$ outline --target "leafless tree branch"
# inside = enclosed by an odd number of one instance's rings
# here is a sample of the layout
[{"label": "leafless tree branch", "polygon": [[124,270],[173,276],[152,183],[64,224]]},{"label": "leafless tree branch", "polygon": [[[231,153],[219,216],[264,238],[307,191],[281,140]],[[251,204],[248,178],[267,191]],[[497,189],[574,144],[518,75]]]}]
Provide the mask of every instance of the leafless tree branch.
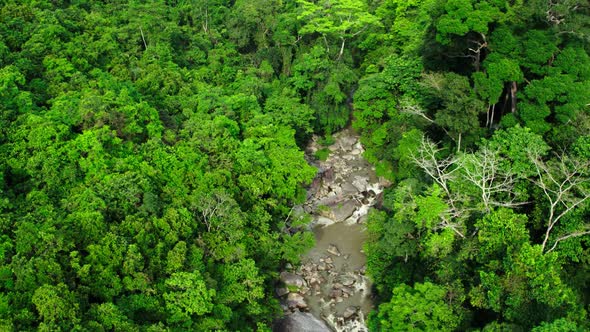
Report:
[{"label": "leafless tree branch", "polygon": [[[547,218],[547,226],[542,246],[544,251],[552,231],[557,223],[566,215],[590,198],[590,191],[582,185],[590,180],[587,173],[590,167],[590,161],[582,161],[569,157],[564,153],[557,156],[556,164],[549,164],[541,159],[538,155],[531,155],[530,157],[533,162],[538,176],[533,181],[543,192],[549,203],[549,214]],[[564,240],[565,238],[556,242]]]}]

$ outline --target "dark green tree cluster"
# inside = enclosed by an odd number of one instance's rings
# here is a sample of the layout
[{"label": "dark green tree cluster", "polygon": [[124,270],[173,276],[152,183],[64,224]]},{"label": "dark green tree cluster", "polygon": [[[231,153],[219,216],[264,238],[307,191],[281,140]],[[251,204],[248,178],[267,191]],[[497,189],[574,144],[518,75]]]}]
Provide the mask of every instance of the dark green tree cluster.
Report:
[{"label": "dark green tree cluster", "polygon": [[407,1],[389,0],[376,2],[374,12],[383,24],[370,32],[360,45],[366,51],[358,88],[354,96],[355,118],[354,126],[361,132],[367,158],[377,165],[377,171],[395,182],[385,194],[382,209],[371,212],[369,220],[368,271],[375,282],[381,304],[370,319],[371,329],[385,331],[587,331],[590,299],[590,94],[590,6],[584,1],[507,1],[439,0]]},{"label": "dark green tree cluster", "polygon": [[361,1],[343,1],[315,6],[305,1],[250,0],[55,1],[2,1],[0,16],[0,330],[68,331],[265,330],[281,312],[273,290],[281,265],[294,262],[314,242],[310,233],[302,232],[307,219],[290,212],[293,205],[305,199],[304,186],[312,181],[316,171],[305,162],[301,148],[312,132],[334,132],[349,123],[350,91],[358,78],[353,69],[353,46],[368,27],[379,25],[377,18],[367,12]]},{"label": "dark green tree cluster", "polygon": [[295,262],[314,240],[303,230],[307,219],[292,212],[291,207],[305,199],[304,187],[315,175],[300,151],[312,133],[329,135],[351,123],[361,133],[367,159],[395,184],[385,193],[381,210],[373,211],[369,220],[368,271],[375,282],[381,304],[369,321],[374,330],[580,331],[587,329],[590,275],[590,6],[580,0],[530,1],[420,0],[168,0],[132,1],[46,0],[23,1],[5,0],[0,9],[0,325],[2,330],[99,331],[266,330],[281,311],[272,289],[282,264]]}]

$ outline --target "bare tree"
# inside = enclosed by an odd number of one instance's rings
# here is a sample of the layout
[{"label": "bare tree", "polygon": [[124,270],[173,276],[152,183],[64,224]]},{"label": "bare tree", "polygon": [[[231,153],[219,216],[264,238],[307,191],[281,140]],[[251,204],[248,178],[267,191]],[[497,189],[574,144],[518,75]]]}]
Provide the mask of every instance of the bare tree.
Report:
[{"label": "bare tree", "polygon": [[455,179],[455,173],[458,169],[456,166],[459,160],[453,156],[440,159],[437,156],[442,149],[433,142],[427,138],[423,137],[418,153],[412,157],[414,162],[428,175],[432,178],[434,182],[440,186],[446,195],[448,204],[450,208],[446,213],[440,216],[442,221],[440,226],[443,228],[450,228],[461,237],[465,237],[459,229],[460,225],[452,220],[460,220],[464,215],[465,210],[458,207],[457,202],[459,198],[450,190],[450,182]]},{"label": "bare tree", "polygon": [[[471,154],[466,154],[461,161],[461,169],[465,179],[477,187],[480,192],[481,199],[486,212],[490,212],[493,206],[514,207],[525,204],[527,202],[517,202],[514,190],[514,186],[517,179],[511,171],[501,169],[501,163],[502,159],[499,155],[497,151],[484,146],[478,152]],[[508,201],[499,201],[494,198],[501,193],[510,198]]]},{"label": "bare tree", "polygon": [[[547,226],[542,246],[544,251],[554,228],[561,219],[590,198],[590,189],[584,185],[590,181],[588,174],[590,166],[590,161],[587,160],[583,161],[562,154],[558,156],[556,161],[552,163],[545,162],[537,155],[531,155],[531,159],[535,166],[537,173],[537,178],[533,180],[536,185],[541,188],[545,196],[549,203],[549,214],[547,217]],[[589,230],[583,230],[567,234],[558,238],[548,252],[553,250],[559,242],[570,238],[589,234]],[[588,229],[590,225],[584,227]]]},{"label": "bare tree", "polygon": [[482,33],[478,33],[480,40],[476,39],[470,39],[469,41],[474,47],[468,47],[467,54],[463,53],[459,54],[454,54],[448,56],[451,58],[468,58],[472,59],[474,67],[476,71],[480,71],[482,56],[482,52],[488,48],[488,44],[486,36]]},{"label": "bare tree", "polygon": [[478,33],[481,38],[481,40],[470,40],[470,42],[475,45],[474,46],[467,49],[472,53],[468,56],[473,59],[473,63],[476,71],[479,71],[480,69],[481,60],[482,56],[482,51],[486,49],[487,49],[488,45],[487,39],[485,35],[482,33]]},{"label": "bare tree", "polygon": [[198,209],[201,214],[201,221],[206,225],[208,233],[213,230],[218,231],[222,223],[216,223],[214,219],[222,217],[227,214],[231,207],[233,202],[230,201],[230,196],[224,193],[220,192],[215,192],[208,195],[199,200],[200,207],[199,205]]}]

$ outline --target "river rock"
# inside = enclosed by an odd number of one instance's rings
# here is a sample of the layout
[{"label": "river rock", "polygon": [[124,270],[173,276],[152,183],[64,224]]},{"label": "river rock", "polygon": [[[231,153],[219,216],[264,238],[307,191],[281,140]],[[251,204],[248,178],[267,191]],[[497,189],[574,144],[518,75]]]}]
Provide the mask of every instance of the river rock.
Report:
[{"label": "river rock", "polygon": [[342,285],[348,287],[348,286],[352,286],[355,282],[357,280],[353,277],[349,276],[344,276],[341,281]]},{"label": "river rock", "polygon": [[357,142],[357,139],[354,137],[349,136],[347,137],[342,137],[340,140],[340,145],[344,151],[351,151],[354,147]]},{"label": "river rock", "polygon": [[307,304],[304,299],[302,295],[298,293],[289,293],[288,297],[287,298],[287,303],[290,309],[291,308],[295,309],[293,308],[305,309],[307,308]]},{"label": "river rock", "polygon": [[290,286],[300,288],[304,286],[305,284],[305,280],[300,276],[292,273],[286,272],[281,272],[280,277],[280,279],[286,286]]},{"label": "river rock", "polygon": [[340,256],[341,254],[338,248],[334,244],[330,244],[327,250],[327,252],[335,256]]},{"label": "river rock", "polygon": [[310,285],[314,286],[314,290],[315,290],[315,286],[319,284],[320,282],[317,278],[312,276],[311,278],[310,276],[309,283]]},{"label": "river rock", "polygon": [[328,148],[331,152],[335,152],[335,151],[339,150],[340,147],[338,145],[334,144],[332,146],[331,144]]},{"label": "river rock", "polygon": [[343,318],[346,319],[348,319],[355,315],[357,311],[357,308],[353,307],[354,306],[350,306],[346,308],[343,314]]},{"label": "river rock", "polygon": [[352,183],[355,188],[360,192],[364,192],[367,191],[368,184],[368,178],[357,176],[353,182]]},{"label": "river rock", "polygon": [[335,221],[329,218],[321,216],[317,216],[315,220],[315,225],[326,226],[327,226],[331,225],[335,223]]},{"label": "river rock", "polygon": [[333,289],[330,293],[330,297],[333,298],[335,298],[342,297],[343,293],[342,289]]},{"label": "river rock", "polygon": [[308,313],[296,312],[292,314],[285,317],[276,323],[273,329],[273,332],[303,332],[301,331],[310,332],[331,332],[327,325],[321,320]]},{"label": "river rock", "polygon": [[333,218],[336,222],[341,222],[345,220],[351,216],[357,208],[357,202],[354,200],[348,200],[332,208],[331,214]]},{"label": "river rock", "polygon": [[351,182],[350,182],[346,182],[341,185],[341,189],[344,194],[353,194],[359,191],[358,190]]},{"label": "river rock", "polygon": [[289,293],[289,290],[287,288],[281,287],[279,287],[275,289],[276,293],[279,297],[281,297]]}]

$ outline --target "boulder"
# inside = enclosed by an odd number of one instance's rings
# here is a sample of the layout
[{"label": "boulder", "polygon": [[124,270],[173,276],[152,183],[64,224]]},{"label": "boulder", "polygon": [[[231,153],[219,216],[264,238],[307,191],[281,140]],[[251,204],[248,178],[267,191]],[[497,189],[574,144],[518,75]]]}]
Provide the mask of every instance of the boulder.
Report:
[{"label": "boulder", "polygon": [[356,279],[354,277],[348,276],[346,276],[342,278],[341,282],[343,286],[351,286],[355,283]]},{"label": "boulder", "polygon": [[363,192],[367,191],[369,182],[367,181],[369,181],[368,177],[356,176],[352,183],[352,184],[357,190],[357,191],[362,193]]},{"label": "boulder", "polygon": [[296,312],[292,314],[285,317],[277,322],[273,328],[273,332],[331,332],[328,326],[321,320],[308,313]]},{"label": "boulder", "polygon": [[275,289],[276,293],[279,297],[281,297],[289,293],[289,291],[288,289],[283,287],[280,287]]},{"label": "boulder", "polygon": [[287,286],[295,287],[300,288],[304,286],[305,284],[305,280],[300,276],[292,273],[286,272],[281,272],[280,276],[280,280]]},{"label": "boulder", "polygon": [[338,204],[331,209],[331,214],[333,218],[336,222],[341,222],[345,220],[351,216],[357,208],[357,202],[354,200],[348,200]]},{"label": "boulder", "polygon": [[298,293],[289,293],[288,297],[287,298],[287,303],[289,307],[289,308],[293,308],[306,309],[307,305],[302,295]]},{"label": "boulder", "polygon": [[[309,284],[313,286],[318,285],[319,285],[320,281],[315,277],[311,277],[309,280]],[[314,288],[315,290],[315,287]]]},{"label": "boulder", "polygon": [[350,136],[345,136],[341,138],[340,143],[341,148],[346,151],[351,151],[354,147],[357,142],[357,138]]},{"label": "boulder", "polygon": [[320,216],[317,216],[314,221],[313,224],[319,226],[329,226],[336,222],[335,221],[329,218],[324,217]]},{"label": "boulder", "polygon": [[334,244],[330,244],[327,250],[327,252],[335,256],[340,256],[341,254],[338,248]]},{"label": "boulder", "polygon": [[358,192],[358,190],[354,185],[354,184],[350,182],[346,182],[342,184],[341,189],[344,194],[354,194]]},{"label": "boulder", "polygon": [[352,306],[350,306],[346,308],[343,314],[343,318],[346,319],[348,319],[355,315],[357,311],[357,308]]}]

